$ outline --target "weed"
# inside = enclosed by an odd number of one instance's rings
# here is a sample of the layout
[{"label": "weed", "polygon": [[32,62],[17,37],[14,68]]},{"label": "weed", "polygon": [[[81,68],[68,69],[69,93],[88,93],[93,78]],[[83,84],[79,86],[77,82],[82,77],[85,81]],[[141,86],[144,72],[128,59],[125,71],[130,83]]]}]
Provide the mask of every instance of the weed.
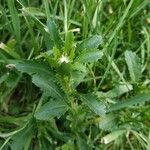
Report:
[{"label": "weed", "polygon": [[149,18],[150,4],[149,0],[112,0],[108,1],[102,0],[65,0],[61,1],[57,0],[32,1],[20,0],[0,0],[0,7],[0,78],[0,149],[9,150],[31,149],[52,150],[69,150],[112,149],[116,150],[125,149],[137,150],[150,149],[150,113],[149,109],[150,91],[150,72],[149,68],[150,64],[150,37]]}]

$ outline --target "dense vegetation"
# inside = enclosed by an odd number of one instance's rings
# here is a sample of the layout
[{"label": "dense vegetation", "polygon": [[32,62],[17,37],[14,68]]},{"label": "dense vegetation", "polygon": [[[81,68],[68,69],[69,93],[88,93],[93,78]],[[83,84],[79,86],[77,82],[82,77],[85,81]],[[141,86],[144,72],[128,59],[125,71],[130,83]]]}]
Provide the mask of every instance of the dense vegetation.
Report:
[{"label": "dense vegetation", "polygon": [[146,150],[150,149],[150,0],[44,0],[0,0],[0,104],[0,150],[55,150]]}]

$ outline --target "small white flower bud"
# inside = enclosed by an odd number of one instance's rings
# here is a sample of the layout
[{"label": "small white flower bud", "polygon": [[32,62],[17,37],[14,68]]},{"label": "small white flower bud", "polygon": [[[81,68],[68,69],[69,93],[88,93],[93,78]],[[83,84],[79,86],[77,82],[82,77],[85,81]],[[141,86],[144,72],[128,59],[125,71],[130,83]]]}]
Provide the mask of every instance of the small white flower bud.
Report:
[{"label": "small white flower bud", "polygon": [[7,68],[11,69],[15,67],[15,64],[7,64],[6,67]]},{"label": "small white flower bud", "polygon": [[66,56],[62,55],[59,60],[59,63],[64,63],[62,62],[69,63],[69,58]]}]

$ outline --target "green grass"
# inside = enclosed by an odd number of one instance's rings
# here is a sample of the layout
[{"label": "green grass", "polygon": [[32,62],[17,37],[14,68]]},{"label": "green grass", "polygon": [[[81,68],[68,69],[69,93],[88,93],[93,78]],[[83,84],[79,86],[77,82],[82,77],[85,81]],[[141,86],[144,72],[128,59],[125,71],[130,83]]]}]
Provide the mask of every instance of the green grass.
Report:
[{"label": "green grass", "polygon": [[17,0],[1,0],[0,3],[0,109],[0,150],[79,150],[149,150],[150,148],[150,48],[150,4],[149,0],[78,0],[45,0],[41,1]]}]

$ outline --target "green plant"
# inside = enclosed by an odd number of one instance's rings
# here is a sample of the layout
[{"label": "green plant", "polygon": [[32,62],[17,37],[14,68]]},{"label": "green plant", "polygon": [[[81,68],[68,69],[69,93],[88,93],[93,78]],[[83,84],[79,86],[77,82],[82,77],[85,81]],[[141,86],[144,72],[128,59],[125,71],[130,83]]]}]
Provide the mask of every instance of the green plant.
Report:
[{"label": "green plant", "polygon": [[[149,114],[150,116],[149,105],[150,96],[149,89],[149,47],[150,43],[149,30],[149,26],[145,23],[145,19],[149,17],[149,1],[132,0],[128,2],[124,0],[106,1],[83,0],[76,2],[75,0],[51,1],[45,0],[41,2],[40,1],[12,0],[2,1],[0,4],[0,16],[2,21],[0,24],[1,43],[0,44],[0,143],[0,149],[6,149],[18,150],[22,149],[67,150],[110,149],[149,149],[150,145]],[[135,19],[139,17],[138,21]],[[140,32],[142,30],[142,37]]]}]

